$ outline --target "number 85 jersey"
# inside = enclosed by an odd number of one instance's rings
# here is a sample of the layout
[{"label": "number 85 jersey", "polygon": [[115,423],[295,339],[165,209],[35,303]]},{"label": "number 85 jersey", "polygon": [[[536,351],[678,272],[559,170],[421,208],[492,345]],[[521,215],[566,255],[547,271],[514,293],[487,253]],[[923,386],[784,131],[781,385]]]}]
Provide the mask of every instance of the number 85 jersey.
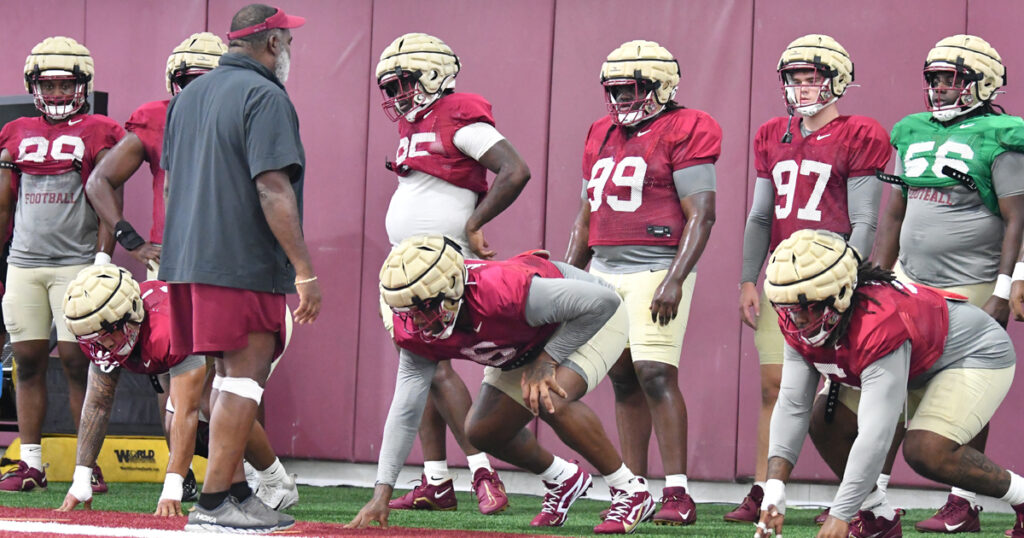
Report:
[{"label": "number 85 jersey", "polygon": [[[610,116],[604,116],[591,126],[584,149],[582,168],[590,209],[589,245],[653,245],[678,246],[685,220],[673,179],[673,172],[695,165],[715,163],[720,155],[722,133],[718,123],[709,115],[698,110],[678,108],[664,111],[653,119],[633,129],[613,125]],[[656,234],[649,233],[649,226],[662,230]]]},{"label": "number 85 jersey", "polygon": [[795,231],[803,229],[823,229],[849,237],[851,230],[847,200],[847,182],[850,177],[873,176],[878,169],[884,169],[891,155],[888,133],[877,121],[863,116],[839,116],[805,138],[802,134],[798,120],[790,128],[791,142],[781,143],[789,118],[777,117],[759,127],[754,140],[754,154],[757,177],[772,180],[775,203],[771,232],[770,251]]}]

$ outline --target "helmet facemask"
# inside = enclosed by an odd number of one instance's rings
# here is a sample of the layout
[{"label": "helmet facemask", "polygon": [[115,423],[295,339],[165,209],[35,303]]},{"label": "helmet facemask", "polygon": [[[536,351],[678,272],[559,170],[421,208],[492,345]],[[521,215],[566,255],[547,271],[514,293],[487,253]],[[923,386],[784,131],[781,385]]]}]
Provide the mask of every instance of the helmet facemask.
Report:
[{"label": "helmet facemask", "polygon": [[806,344],[815,347],[822,347],[838,326],[843,314],[832,307],[831,301],[818,301],[818,302],[790,304],[772,304],[782,322],[781,329],[785,334],[795,337]]},{"label": "helmet facemask", "polygon": [[446,339],[451,336],[463,302],[461,298],[453,300],[441,295],[437,296],[426,301],[418,301],[417,305],[406,307],[392,307],[392,310],[404,324],[407,333],[419,336],[426,343]]},{"label": "helmet facemask", "polygon": [[656,115],[664,109],[664,104],[658,102],[656,92],[659,86],[658,82],[641,78],[615,78],[602,81],[605,91],[605,100],[607,109],[614,123],[623,126],[630,126],[635,125]]},{"label": "helmet facemask", "polygon": [[138,340],[141,324],[125,319],[112,324],[106,323],[100,331],[76,337],[77,341],[87,350],[87,354],[96,361],[105,362],[112,361],[122,365],[128,359]]},{"label": "helmet facemask", "polygon": [[[805,117],[812,117],[828,106],[836,102],[838,98],[832,90],[833,79],[827,66],[808,63],[795,62],[784,65],[779,71],[783,91],[788,107]],[[802,93],[808,90],[817,94],[813,99],[807,99],[807,103],[802,97]]]},{"label": "helmet facemask", "polygon": [[431,106],[441,94],[441,90],[434,94],[427,93],[419,81],[422,73],[418,71],[405,71],[398,67],[394,72],[384,75],[379,82],[379,87],[383,98],[382,107],[386,115],[394,123],[404,116],[410,122],[415,121],[417,114]]},{"label": "helmet facemask", "polygon": [[36,73],[29,77],[29,84],[31,88],[36,108],[48,118],[58,121],[63,120],[77,113],[86,103],[88,77],[63,70],[49,70]]},{"label": "helmet facemask", "polygon": [[974,73],[968,68],[943,62],[937,62],[924,67],[926,108],[937,121],[945,122],[978,108],[984,102],[975,97],[977,83],[982,79],[982,75]]},{"label": "helmet facemask", "polygon": [[175,69],[171,72],[169,77],[171,88],[171,96],[176,95],[192,81],[202,75],[208,73],[212,69],[192,66],[191,67],[182,62],[181,66]]}]

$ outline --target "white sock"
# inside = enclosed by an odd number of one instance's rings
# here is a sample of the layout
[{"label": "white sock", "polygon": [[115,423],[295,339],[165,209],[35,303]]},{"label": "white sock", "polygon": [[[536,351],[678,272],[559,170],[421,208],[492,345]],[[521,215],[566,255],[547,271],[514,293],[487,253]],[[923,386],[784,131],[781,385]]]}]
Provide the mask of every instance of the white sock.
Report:
[{"label": "white sock", "polygon": [[285,481],[287,474],[285,469],[278,458],[275,458],[274,462],[266,469],[262,471],[257,471],[263,482],[270,484],[279,484]]},{"label": "white sock", "polygon": [[890,475],[882,473],[879,476],[876,482],[876,486],[883,494],[887,494],[887,487],[889,483],[890,479]]},{"label": "white sock", "polygon": [[22,444],[20,448],[20,459],[26,463],[31,468],[42,471],[43,470],[41,458],[42,452],[41,444]]},{"label": "white sock", "polygon": [[886,495],[882,490],[877,488],[865,498],[860,509],[872,512],[876,517],[880,517],[891,520],[895,517],[895,511],[890,505]]},{"label": "white sock", "polygon": [[973,505],[976,503],[977,496],[975,492],[970,491],[955,487],[952,487],[950,492],[951,494],[966,500]]},{"label": "white sock", "polygon": [[604,477],[609,487],[625,491],[629,493],[646,490],[647,486],[644,480],[637,480],[638,477],[623,463],[620,468],[614,472]]},{"label": "white sock", "polygon": [[687,476],[684,474],[676,474],[672,475],[666,475],[665,480],[666,485],[665,486],[666,488],[671,487],[678,487],[687,488],[688,486]]},{"label": "white sock", "polygon": [[449,474],[447,462],[445,459],[440,461],[424,461],[424,473],[428,484],[437,486],[440,485],[449,479]]},{"label": "white sock", "polygon": [[493,472],[487,453],[481,452],[473,455],[467,455],[467,460],[470,470],[474,473],[479,469],[483,468]]},{"label": "white sock", "polygon": [[539,475],[543,480],[552,483],[559,483],[569,478],[579,467],[555,455],[552,464],[546,470]]},{"label": "white sock", "polygon": [[1000,499],[1014,506],[1024,504],[1024,478],[1017,474],[1011,471],[1008,471],[1010,475],[1010,485],[1006,494],[1005,493]]}]

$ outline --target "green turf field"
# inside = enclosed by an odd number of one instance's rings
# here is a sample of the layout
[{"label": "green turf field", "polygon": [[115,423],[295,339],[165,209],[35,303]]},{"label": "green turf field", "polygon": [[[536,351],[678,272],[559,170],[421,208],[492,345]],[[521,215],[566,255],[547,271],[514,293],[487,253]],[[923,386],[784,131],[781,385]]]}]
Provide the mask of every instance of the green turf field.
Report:
[{"label": "green turf field", "polygon": [[[533,496],[511,495],[511,506],[506,512],[492,516],[482,516],[476,510],[475,498],[468,492],[458,492],[459,510],[452,512],[393,511],[390,520],[392,524],[407,527],[440,528],[570,536],[593,536],[592,527],[597,524],[599,512],[607,507],[607,502],[581,500],[573,506],[568,522],[562,528],[540,529],[530,527],[529,522],[540,508],[541,498]],[[300,520],[346,523],[372,494],[369,488],[300,486],[300,504],[287,511]],[[690,527],[660,527],[645,522],[634,536],[673,536],[700,537],[753,536],[753,525],[726,523],[721,518],[732,506],[712,504],[698,504],[698,523]],[[158,484],[135,484],[113,483],[110,493],[94,497],[93,509],[151,513],[162,486]],[[51,482],[47,491],[22,494],[0,494],[0,506],[25,507],[58,507],[67,493],[68,483]],[[790,508],[784,533],[788,537],[813,537],[818,529],[812,522],[819,510],[801,510]],[[1014,523],[1013,515],[982,513],[982,533],[968,536],[999,536]],[[904,519],[903,533],[908,536],[928,536],[913,531],[913,523],[932,515],[928,510],[910,510]]]}]

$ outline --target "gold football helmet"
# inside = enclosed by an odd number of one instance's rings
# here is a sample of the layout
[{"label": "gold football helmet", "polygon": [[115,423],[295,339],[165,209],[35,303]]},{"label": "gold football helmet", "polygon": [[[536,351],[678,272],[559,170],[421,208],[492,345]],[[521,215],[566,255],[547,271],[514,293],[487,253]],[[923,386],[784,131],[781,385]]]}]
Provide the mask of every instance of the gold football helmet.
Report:
[{"label": "gold football helmet", "polygon": [[385,261],[380,272],[380,293],[385,303],[405,322],[407,331],[419,335],[427,341],[439,338],[447,338],[452,332],[463,298],[466,274],[464,259],[457,244],[450,239],[441,235],[427,235],[408,238],[395,247]]},{"label": "gold football helmet", "polygon": [[[33,95],[36,108],[49,118],[55,120],[62,120],[76,113],[85,105],[87,96],[93,89],[94,64],[88,49],[70,37],[57,36],[47,38],[33,48],[26,60],[24,72],[26,90]],[[58,86],[66,82],[73,82],[73,92],[67,93],[62,91],[44,90],[43,85],[54,84]]]},{"label": "gold football helmet", "polygon": [[[789,44],[782,54],[777,67],[787,105],[802,115],[809,117],[814,115],[840,98],[854,78],[854,66],[847,51],[832,37],[820,34],[810,34],[796,39]],[[802,103],[799,94],[802,84],[798,84],[794,77],[797,71],[813,70],[817,74],[818,94],[817,99],[810,103]]]},{"label": "gold football helmet", "polygon": [[964,34],[947,37],[939,41],[927,56],[924,68],[926,107],[938,121],[947,121],[972,110],[995,98],[998,89],[1006,83],[1006,70],[998,52],[980,37]]},{"label": "gold football helmet", "polygon": [[395,121],[404,116],[409,121],[415,121],[417,115],[428,108],[448,90],[455,89],[455,79],[461,68],[458,58],[449,46],[436,37],[422,33],[409,33],[397,38],[382,52],[376,68],[376,78],[384,99],[382,106],[389,119]]},{"label": "gold football helmet", "polygon": [[82,346],[88,349],[90,358],[97,362],[113,361],[120,364],[128,358],[138,339],[140,325],[145,317],[145,313],[139,285],[127,270],[112,264],[87,266],[69,283],[63,304],[66,325]]},{"label": "gold football helmet", "polygon": [[669,51],[654,41],[635,40],[624,43],[610,53],[601,68],[601,82],[605,89],[606,105],[613,121],[617,124],[627,126],[639,123],[660,113],[668,102],[674,99],[680,79],[679,64]]},{"label": "gold football helmet", "polygon": [[166,88],[172,96],[177,94],[190,81],[194,78],[216,68],[219,64],[220,56],[228,50],[220,37],[209,32],[193,33],[174,49],[168,58],[166,70]]}]

